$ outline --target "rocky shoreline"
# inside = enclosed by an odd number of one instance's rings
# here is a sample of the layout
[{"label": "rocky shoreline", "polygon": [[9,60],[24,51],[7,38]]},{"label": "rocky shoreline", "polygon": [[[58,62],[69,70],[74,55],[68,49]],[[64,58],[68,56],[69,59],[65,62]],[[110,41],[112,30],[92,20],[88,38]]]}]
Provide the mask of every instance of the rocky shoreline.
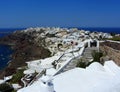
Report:
[{"label": "rocky shoreline", "polygon": [[[3,44],[11,46],[11,49],[15,50],[14,51],[12,55],[11,56],[12,59],[11,62],[9,62],[7,67],[4,69],[0,71],[1,75],[0,73],[0,78],[3,78],[4,76],[8,76],[16,72],[17,68],[20,67],[25,66],[26,64],[25,62],[34,60],[39,59],[43,59],[50,56],[51,54],[51,52],[45,47],[45,43],[44,38],[39,37],[39,39],[38,39],[36,35],[38,34],[38,32],[35,32],[33,29],[31,32],[31,30],[27,32],[21,31],[17,31],[5,37],[0,39],[0,44]],[[39,35],[41,33],[43,32],[40,32],[44,30],[39,30]],[[36,40],[37,38],[38,40]]]}]

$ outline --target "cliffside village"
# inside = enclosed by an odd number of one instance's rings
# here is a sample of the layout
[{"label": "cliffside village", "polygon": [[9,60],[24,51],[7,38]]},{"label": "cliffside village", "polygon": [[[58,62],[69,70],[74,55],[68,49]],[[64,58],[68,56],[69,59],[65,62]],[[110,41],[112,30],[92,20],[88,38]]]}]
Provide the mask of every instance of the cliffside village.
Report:
[{"label": "cliffside village", "polygon": [[[20,31],[27,34],[31,34],[36,37],[34,40],[40,44],[42,43],[38,40],[42,38],[43,38],[45,42],[44,47],[49,49],[51,53],[51,57],[46,58],[32,61],[27,61],[27,67],[24,71],[25,76],[21,79],[22,83],[24,84],[22,89],[19,84],[13,84],[13,87],[17,90],[19,90],[16,92],[34,92],[32,91],[39,92],[89,92],[119,92],[114,90],[120,90],[120,88],[118,85],[120,80],[117,77],[120,77],[120,69],[112,60],[106,61],[104,65],[99,64],[101,63],[96,62],[92,63],[92,64],[85,68],[76,68],[76,61],[78,61],[78,59],[82,58],[83,54],[84,53],[86,48],[95,48],[95,50],[99,51],[99,47],[101,40],[101,39],[108,38],[112,38],[111,34],[109,33],[97,32],[93,32],[82,30],[80,30],[76,28],[69,28],[71,29],[63,28],[48,28],[50,27],[45,28],[41,27],[42,28],[37,27],[39,28],[30,28]],[[11,76],[7,76],[3,79],[5,80],[0,80],[0,84],[11,79],[13,77]],[[83,61],[85,62],[89,62],[93,61],[93,57],[92,59],[88,54],[87,58],[89,58],[88,61]],[[35,77],[31,79],[31,77],[36,73]],[[117,79],[112,79],[116,77]],[[115,85],[117,86],[113,86],[113,84]]]}]

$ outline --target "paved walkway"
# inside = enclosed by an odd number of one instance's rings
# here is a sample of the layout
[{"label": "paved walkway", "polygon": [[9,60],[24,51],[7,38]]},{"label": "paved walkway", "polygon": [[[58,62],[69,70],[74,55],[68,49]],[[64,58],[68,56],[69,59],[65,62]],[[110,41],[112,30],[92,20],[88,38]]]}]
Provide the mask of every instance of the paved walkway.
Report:
[{"label": "paved walkway", "polygon": [[80,57],[78,58],[76,58],[69,63],[63,70],[63,72],[73,69],[76,67],[78,60],[79,62]]},{"label": "paved walkway", "polygon": [[77,58],[76,58],[69,63],[63,70],[62,72],[64,72],[75,68],[77,64],[77,63],[80,59],[81,57],[85,59],[84,60],[88,61],[92,59],[93,59],[92,55],[91,55],[93,50],[97,51],[100,50],[96,47],[89,47],[84,49],[86,50],[83,52],[83,55]]},{"label": "paved walkway", "polygon": [[92,54],[93,51],[97,51],[100,50],[96,47],[87,47],[84,52],[82,57],[84,57],[82,58],[86,61],[91,61],[89,60],[93,59]]}]

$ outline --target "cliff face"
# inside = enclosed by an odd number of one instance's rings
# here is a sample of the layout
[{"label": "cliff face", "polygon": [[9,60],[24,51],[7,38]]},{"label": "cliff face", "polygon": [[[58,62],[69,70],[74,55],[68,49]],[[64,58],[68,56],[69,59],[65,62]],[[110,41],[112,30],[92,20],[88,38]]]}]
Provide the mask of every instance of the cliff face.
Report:
[{"label": "cliff face", "polygon": [[100,48],[103,53],[110,59],[114,60],[116,64],[120,66],[120,44],[119,43],[107,42],[103,42],[105,43],[101,43]]},{"label": "cliff face", "polygon": [[[14,51],[12,55],[10,56],[12,56],[12,60],[11,61],[8,65],[3,71],[3,73],[1,73],[0,77],[3,76],[7,76],[12,74],[14,73],[12,71],[15,71],[17,68],[23,66],[27,64],[25,62],[34,60],[39,59],[43,59],[50,56],[51,54],[51,52],[47,49],[46,48],[44,45],[45,45],[43,37],[42,39],[38,39],[38,41],[36,41],[37,36],[34,35],[39,33],[37,32],[32,33],[31,31],[31,34],[28,34],[28,32],[17,32],[12,34],[11,34],[5,37],[0,39],[0,44],[4,44],[12,46],[11,47]],[[11,71],[12,69],[11,73],[8,74],[7,71],[9,71],[10,69]]]}]

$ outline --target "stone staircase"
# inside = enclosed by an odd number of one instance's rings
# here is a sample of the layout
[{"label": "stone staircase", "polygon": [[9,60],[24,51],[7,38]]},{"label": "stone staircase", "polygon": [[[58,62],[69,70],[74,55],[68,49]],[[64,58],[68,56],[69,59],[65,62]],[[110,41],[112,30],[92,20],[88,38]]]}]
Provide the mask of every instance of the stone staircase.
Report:
[{"label": "stone staircase", "polygon": [[92,54],[93,51],[97,51],[100,50],[96,47],[87,47],[84,52],[82,56],[83,59],[85,59],[85,61],[89,61],[89,60],[93,59]]},{"label": "stone staircase", "polygon": [[83,53],[82,57],[79,57],[73,60],[64,68],[62,72],[64,72],[75,68],[77,64],[77,62],[81,59],[79,58],[84,58],[85,61],[89,61],[94,58],[92,56],[92,51],[94,51],[94,50],[96,51],[100,50],[96,47],[88,47],[88,49],[87,47]]},{"label": "stone staircase", "polygon": [[73,69],[76,67],[78,61],[79,61],[80,58],[81,57],[77,58],[71,61],[63,70],[63,72]]}]

